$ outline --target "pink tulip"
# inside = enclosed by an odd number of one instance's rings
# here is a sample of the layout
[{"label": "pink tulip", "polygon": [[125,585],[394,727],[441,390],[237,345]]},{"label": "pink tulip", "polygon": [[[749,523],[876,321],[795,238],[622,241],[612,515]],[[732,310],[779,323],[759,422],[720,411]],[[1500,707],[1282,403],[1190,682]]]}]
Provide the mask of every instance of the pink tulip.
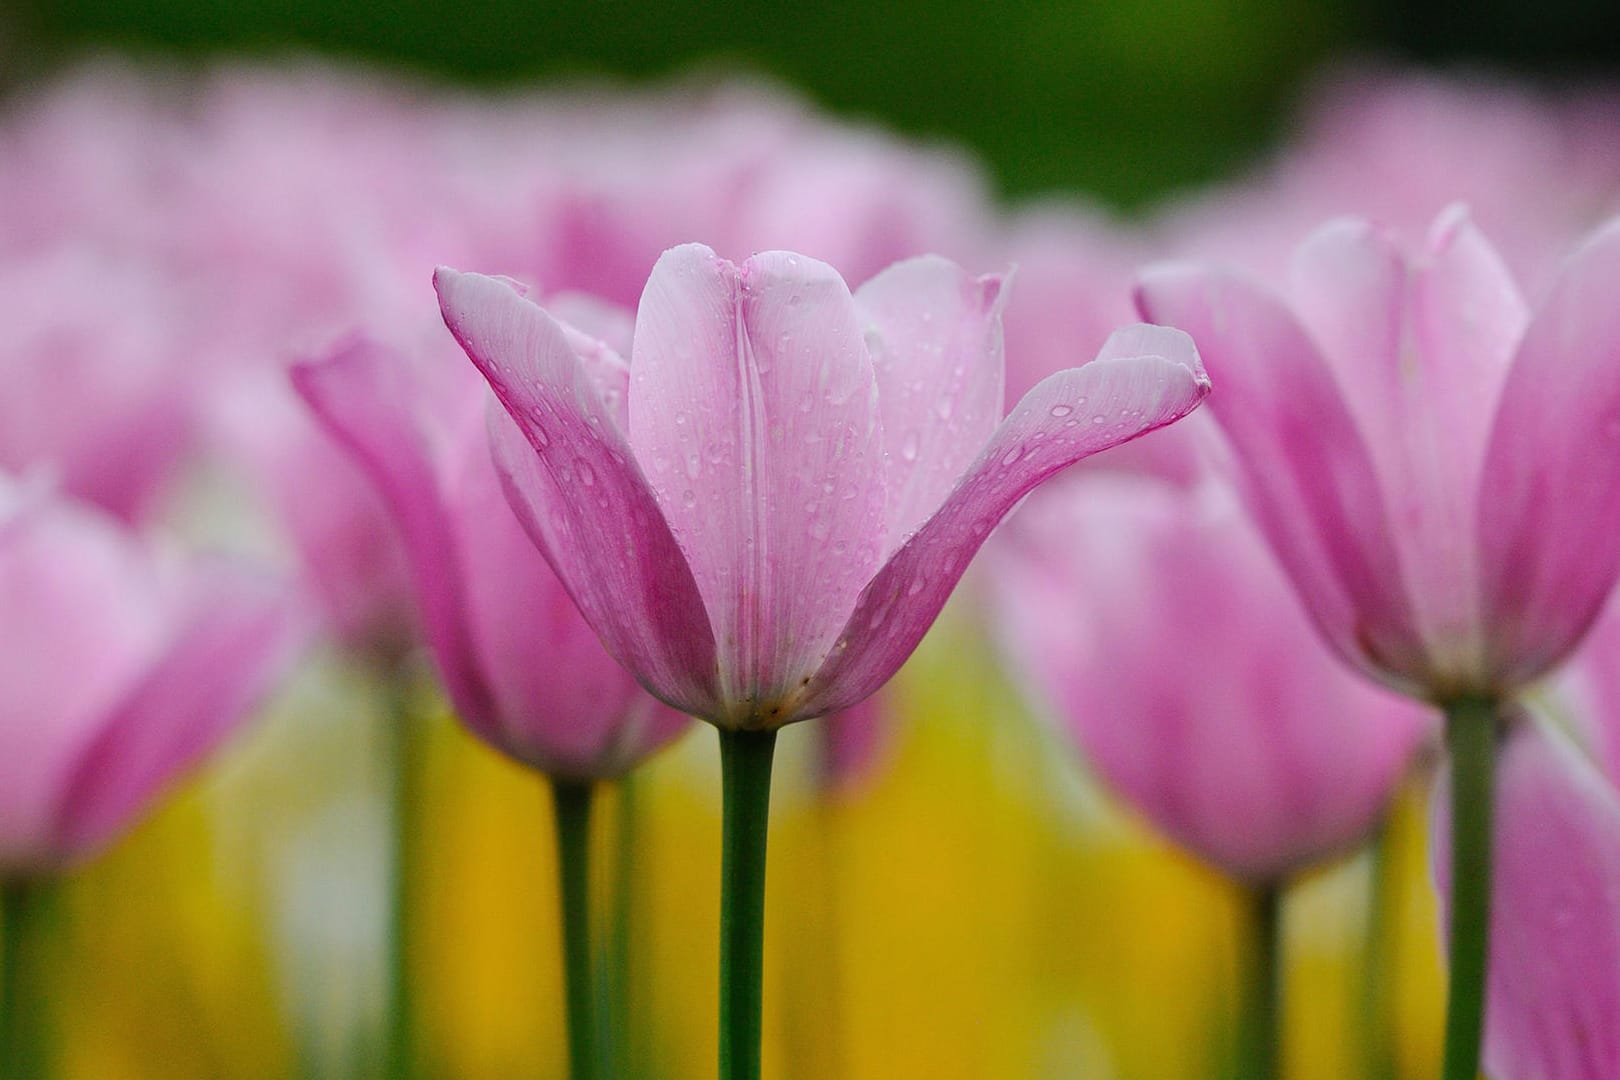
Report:
[{"label": "pink tulip", "polygon": [[1620,550],[1620,314],[1612,285],[1620,276],[1620,222],[1604,228],[1576,252],[1533,317],[1498,257],[1464,214],[1454,209],[1438,218],[1421,250],[1407,251],[1389,234],[1361,221],[1330,222],[1297,251],[1289,299],[1228,272],[1181,264],[1149,270],[1139,285],[1139,307],[1149,317],[1192,332],[1222,390],[1211,403],[1254,514],[1321,630],[1341,655],[1400,689],[1435,700],[1502,699],[1561,660],[1577,644],[1614,583]]},{"label": "pink tulip", "polygon": [[[1606,1080],[1620,1074],[1620,792],[1561,735],[1532,720],[1520,720],[1506,737],[1497,768],[1499,819],[1494,838],[1496,884],[1491,934],[1491,960],[1484,1052],[1486,1071],[1495,1080]],[[1437,813],[1433,863],[1442,896],[1450,896],[1449,831],[1445,814]],[[1445,806],[1443,791],[1435,806]]]},{"label": "pink tulip", "polygon": [[132,823],[180,774],[200,760],[237,727],[252,703],[289,659],[300,623],[279,590],[251,575],[220,565],[180,566],[161,563],[112,521],[89,509],[38,491],[20,491],[8,483],[0,487],[0,756],[0,879],[34,875],[62,867],[96,852]]},{"label": "pink tulip", "polygon": [[387,501],[404,537],[426,632],[458,716],[484,741],[556,778],[583,780],[620,776],[684,730],[687,720],[648,696],[605,651],[508,507],[488,449],[484,411],[487,392],[473,372],[452,356],[440,365],[413,364],[403,353],[360,340],[322,361],[295,367],[293,380],[321,423],[340,441]]},{"label": "pink tulip", "polygon": [[1317,640],[1280,570],[1223,488],[1188,493],[1167,485],[1088,473],[1042,491],[997,540],[991,563],[1002,640],[1011,660],[1107,784],[1176,842],[1228,873],[1257,885],[1278,884],[1295,871],[1353,846],[1370,834],[1432,724],[1421,706],[1369,684],[1345,669]]},{"label": "pink tulip", "polygon": [[880,687],[910,654],[984,538],[1020,498],[1047,476],[1088,454],[1171,422],[1195,408],[1208,386],[1186,335],[1151,326],[1119,331],[1093,363],[1043,381],[1001,425],[1000,278],[974,279],[937,257],[899,263],[851,294],[834,269],[806,257],[775,251],[734,266],[698,244],[665,252],[640,301],[630,365],[571,331],[501,280],[443,269],[435,276],[446,322],[516,422],[493,426],[496,452],[519,515],[607,646],[658,698],[727,730],[770,729],[851,706]]}]

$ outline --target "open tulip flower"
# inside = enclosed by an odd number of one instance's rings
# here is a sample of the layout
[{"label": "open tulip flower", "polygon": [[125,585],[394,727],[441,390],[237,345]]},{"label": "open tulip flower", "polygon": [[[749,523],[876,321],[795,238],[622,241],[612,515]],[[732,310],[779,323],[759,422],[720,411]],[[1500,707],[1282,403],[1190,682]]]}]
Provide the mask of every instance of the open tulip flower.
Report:
[{"label": "open tulip flower", "polygon": [[1001,277],[975,278],[938,257],[902,261],[853,294],[833,268],[805,256],[770,251],[736,265],[698,244],[666,251],[653,269],[637,313],[629,363],[555,319],[505,280],[441,269],[435,277],[445,321],[516,423],[493,423],[494,450],[518,514],[608,648],[659,698],[720,728],[726,792],[722,972],[722,1073],[757,1076],[759,959],[770,760],[776,728],[850,707],[877,690],[911,653],[990,530],[1042,479],[1087,455],[1169,423],[1195,408],[1209,387],[1190,340],[1178,331],[1144,325],[1115,333],[1094,362],[1046,378],[1002,420]]},{"label": "open tulip flower", "polygon": [[1000,277],[974,279],[942,259],[898,263],[852,295],[830,266],[789,253],[765,253],[735,266],[699,245],[667,251],[652,272],[638,312],[630,364],[561,324],[503,280],[441,269],[436,278],[446,322],[517,424],[494,426],[495,448],[519,514],[610,650],[660,698],[723,729],[771,729],[853,705],[880,687],[915,647],[982,541],[1015,503],[1045,477],[1078,459],[1176,420],[1198,404],[1209,386],[1186,334],[1145,325],[1116,333],[1095,362],[1049,377],[1001,421]]},{"label": "open tulip flower", "polygon": [[1446,709],[1455,780],[1452,789],[1457,874],[1446,1078],[1472,1080],[1477,1070],[1489,880],[1492,759],[1503,703],[1568,656],[1584,636],[1614,585],[1620,553],[1620,220],[1601,229],[1568,261],[1533,315],[1495,252],[1460,209],[1439,217],[1421,249],[1412,253],[1378,227],[1355,219],[1329,223],[1296,252],[1289,298],[1219,270],[1181,264],[1147,271],[1137,297],[1143,314],[1193,333],[1221,390],[1211,404],[1255,516],[1323,633],[1341,654],[1379,679]]}]

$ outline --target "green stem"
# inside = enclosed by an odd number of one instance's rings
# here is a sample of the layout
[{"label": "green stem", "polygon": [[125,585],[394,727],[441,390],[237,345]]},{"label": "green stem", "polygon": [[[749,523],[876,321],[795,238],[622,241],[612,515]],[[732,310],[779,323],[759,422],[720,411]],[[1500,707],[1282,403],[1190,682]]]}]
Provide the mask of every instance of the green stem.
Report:
[{"label": "green stem", "polygon": [[776,731],[721,730],[719,734],[722,760],[723,803],[720,1002],[720,1080],[759,1080],[761,1047],[764,907],[770,782]]},{"label": "green stem", "polygon": [[1400,826],[1395,817],[1399,810],[1392,808],[1380,825],[1369,850],[1369,891],[1359,995],[1361,1017],[1364,1073],[1369,1080],[1392,1080],[1395,1074],[1393,1017],[1391,1001],[1394,990],[1394,974],[1399,970],[1392,912],[1399,910],[1397,892],[1401,867],[1395,831]]},{"label": "green stem", "polygon": [[391,761],[393,836],[387,952],[385,1076],[391,1080],[410,1080],[415,1075],[417,1061],[415,999],[410,960],[411,929],[414,918],[415,884],[419,860],[423,761],[424,757],[423,734],[410,706],[411,692],[404,675],[396,675],[388,693],[388,706],[384,720]]},{"label": "green stem", "polygon": [[600,988],[601,1012],[607,1037],[603,1060],[607,1076],[641,1075],[645,1070],[637,1068],[640,1060],[634,1045],[635,1034],[629,1019],[633,1011],[633,977],[631,967],[631,938],[635,917],[635,881],[633,874],[639,840],[638,830],[637,781],[632,773],[618,783],[617,826],[613,851],[611,919],[602,958]]},{"label": "green stem", "polygon": [[570,1067],[571,1080],[593,1080],[599,1074],[599,1053],[590,938],[589,861],[591,813],[595,788],[593,783],[555,779],[551,783],[556,833]]},{"label": "green stem", "polygon": [[52,1019],[47,1008],[45,977],[48,964],[43,953],[54,921],[54,888],[41,882],[13,881],[0,884],[0,1080],[40,1080],[49,1075]]},{"label": "green stem", "polygon": [[1279,1073],[1281,1018],[1281,947],[1283,886],[1275,881],[1253,886],[1249,893],[1250,954],[1246,969],[1239,1055],[1239,1076],[1244,1080],[1275,1080]]},{"label": "green stem", "polygon": [[1495,702],[1468,700],[1446,706],[1446,737],[1452,764],[1451,801],[1451,884],[1452,888],[1449,989],[1445,1029],[1444,1080],[1474,1080],[1478,1077],[1486,989],[1491,895],[1494,762],[1498,713]]}]

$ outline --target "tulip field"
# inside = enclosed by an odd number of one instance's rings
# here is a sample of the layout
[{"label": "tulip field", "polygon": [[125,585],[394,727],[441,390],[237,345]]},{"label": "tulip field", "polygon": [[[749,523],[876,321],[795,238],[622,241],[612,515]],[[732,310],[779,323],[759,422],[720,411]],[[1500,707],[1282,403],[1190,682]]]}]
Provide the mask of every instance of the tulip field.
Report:
[{"label": "tulip field", "polygon": [[0,108],[0,921],[0,1080],[72,1078],[1094,1078],[1098,1080],[1613,1080],[1620,1077],[1620,427],[1620,86],[1594,78],[1549,84],[1365,62],[1319,78],[1272,147],[1241,170],[1121,215],[1074,193],[1007,200],[973,151],[836,114],[758,76],[709,72],[626,84],[579,80],[480,91],[321,59],[167,64],[103,56],[11,88]]}]

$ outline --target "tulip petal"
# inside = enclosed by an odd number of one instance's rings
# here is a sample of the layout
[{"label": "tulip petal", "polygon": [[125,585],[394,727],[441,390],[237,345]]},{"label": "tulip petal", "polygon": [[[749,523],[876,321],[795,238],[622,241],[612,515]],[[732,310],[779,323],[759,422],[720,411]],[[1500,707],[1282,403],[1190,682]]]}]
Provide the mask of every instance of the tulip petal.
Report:
[{"label": "tulip petal", "polygon": [[654,269],[639,307],[631,366],[630,441],[688,562],[714,624],[724,697],[745,713],[727,722],[773,724],[786,694],[821,661],[878,563],[885,533],[881,427],[873,372],[848,288],[830,266],[802,256],[769,251],[735,267],[698,244],[667,251]]},{"label": "tulip petal", "polygon": [[1092,363],[1049,376],[1030,391],[1001,425],[939,510],[890,558],[863,593],[827,661],[806,691],[803,716],[818,716],[851,706],[879,688],[903,664],[934,620],[971,559],[993,529],[1024,495],[1053,473],[1089,455],[1169,424],[1193,410],[1210,390],[1188,335],[1169,328],[1142,325],[1115,332]]},{"label": "tulip petal", "polygon": [[346,345],[322,361],[295,365],[290,373],[293,384],[325,429],[352,454],[386,501],[398,524],[415,579],[422,621],[449,696],[461,720],[493,741],[494,705],[466,631],[458,553],[438,474],[421,423],[422,410],[400,353],[362,339]]},{"label": "tulip petal", "polygon": [[19,502],[0,526],[0,685],[0,739],[8,750],[0,759],[0,877],[50,866],[55,854],[52,833],[64,783],[109,711],[162,647],[172,609],[171,598],[142,548],[101,515],[44,495],[31,497],[19,492]]},{"label": "tulip petal", "polygon": [[885,557],[937,509],[1002,418],[1003,364],[1001,321],[1005,293],[1001,276],[973,278],[955,264],[934,255],[898,262],[856,290],[855,301],[866,335],[879,391],[888,486],[888,539]]},{"label": "tulip petal", "polygon": [[1409,612],[1373,462],[1326,363],[1313,343],[1278,299],[1234,275],[1186,264],[1152,267],[1138,280],[1137,299],[1144,316],[1191,333],[1218,389],[1209,402],[1232,450],[1239,484],[1264,532],[1327,640],[1347,659],[1378,677],[1405,676],[1402,686],[1411,690],[1422,680],[1424,654]]},{"label": "tulip petal", "polygon": [[1509,687],[1536,677],[1572,649],[1600,610],[1620,569],[1620,310],[1615,283],[1620,280],[1620,222],[1604,227],[1574,255],[1530,325],[1506,381],[1487,452],[1479,517],[1482,586],[1492,668]]},{"label": "tulip petal", "polygon": [[202,759],[241,723],[250,707],[287,667],[307,623],[289,602],[286,590],[275,583],[222,567],[212,567],[191,584],[190,613],[160,660],[110,714],[75,767],[65,788],[58,818],[60,850],[82,857],[107,843],[180,774]]},{"label": "tulip petal", "polygon": [[[1484,1058],[1490,1076],[1547,1080],[1603,1080],[1620,1075],[1620,793],[1561,736],[1532,722],[1513,732],[1502,747],[1497,766],[1497,811],[1493,850],[1495,866]],[[1436,794],[1436,837],[1432,855],[1438,886],[1448,907],[1451,890],[1449,823],[1445,813],[1445,785]]]},{"label": "tulip petal", "polygon": [[[599,381],[572,348],[563,326],[497,279],[440,268],[434,276],[445,321],[471,359],[485,375],[516,426],[492,424],[493,445],[512,507],[608,650],[656,696],[682,711],[707,717],[715,710],[717,669],[714,637],[693,575],[601,391]],[[527,449],[514,443],[519,430]]]},{"label": "tulip petal", "polygon": [[1295,254],[1293,306],[1323,352],[1361,434],[1380,483],[1414,618],[1427,646],[1437,682],[1468,680],[1480,668],[1476,546],[1473,529],[1488,433],[1500,390],[1527,319],[1526,308],[1505,265],[1459,206],[1438,218],[1424,256],[1410,263],[1388,235],[1364,221],[1333,222],[1314,233]]}]

